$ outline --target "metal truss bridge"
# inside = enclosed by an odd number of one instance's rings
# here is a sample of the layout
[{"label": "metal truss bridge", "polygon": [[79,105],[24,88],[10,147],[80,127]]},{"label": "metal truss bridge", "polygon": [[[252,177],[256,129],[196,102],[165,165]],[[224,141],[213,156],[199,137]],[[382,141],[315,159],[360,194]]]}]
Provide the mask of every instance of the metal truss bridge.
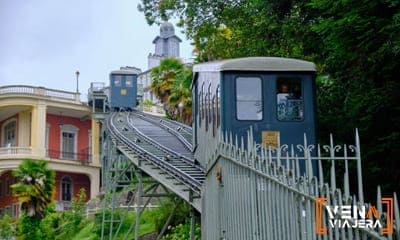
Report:
[{"label": "metal truss bridge", "polygon": [[[217,142],[209,143],[207,157],[208,166],[207,171],[195,163],[192,153],[192,129],[182,124],[139,112],[113,112],[105,119],[102,137],[102,160],[103,164],[102,175],[105,196],[103,201],[105,209],[109,210],[109,215],[103,210],[102,239],[115,239],[130,209],[136,211],[136,223],[132,225],[128,232],[135,230],[135,239],[139,239],[140,214],[156,198],[174,195],[191,205],[191,239],[194,239],[195,212],[200,213],[202,221],[202,237],[209,240],[228,239],[276,240],[377,239],[400,240],[400,214],[396,194],[385,198],[378,187],[376,204],[364,203],[360,148],[358,132],[353,145],[335,145],[332,137],[327,145],[309,145],[305,136],[303,145],[291,146],[283,145],[275,149],[266,149],[253,141],[252,131],[249,130],[247,142],[228,133],[220,134]],[[338,224],[331,226],[333,219],[323,210],[329,206],[343,210],[335,212],[335,219],[345,220],[347,215],[345,211],[349,206],[368,209],[376,205],[377,218],[368,217],[372,220],[381,222],[383,228],[345,228]],[[180,202],[178,199],[157,239],[161,238]],[[117,216],[116,209],[125,209],[123,216]],[[300,171],[301,161],[305,162],[305,172]],[[353,225],[356,219],[350,219],[349,223]],[[323,175],[324,171],[329,173],[329,178]],[[355,190],[356,194],[352,194],[350,190]],[[316,164],[319,169],[312,169]]]}]

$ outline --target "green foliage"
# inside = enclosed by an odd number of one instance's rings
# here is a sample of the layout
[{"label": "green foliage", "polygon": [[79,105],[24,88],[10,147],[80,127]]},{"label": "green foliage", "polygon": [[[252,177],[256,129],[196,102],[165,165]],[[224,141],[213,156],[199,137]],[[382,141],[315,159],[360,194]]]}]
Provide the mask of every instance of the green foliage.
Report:
[{"label": "green foliage", "polygon": [[27,216],[24,212],[20,217],[17,223],[17,227],[16,236],[18,240],[39,240],[42,238],[43,234],[39,226],[40,226],[40,220],[34,217]]},{"label": "green foliage", "polygon": [[85,189],[81,189],[78,195],[71,203],[71,211],[57,212],[54,211],[54,205],[50,205],[44,210],[42,219],[40,219],[34,216],[29,216],[25,213],[17,220],[17,230],[16,235],[17,239],[26,240],[52,240],[56,239],[61,240],[66,240],[77,234],[86,224],[84,217],[84,205],[86,197]]},{"label": "green foliage", "polygon": [[86,224],[84,228],[73,237],[72,240],[94,240],[99,239],[99,237],[95,232],[95,223],[93,222],[89,222],[91,223]]},{"label": "green foliage", "polygon": [[167,198],[166,200],[161,203],[159,207],[155,212],[156,213],[153,217],[156,232],[161,232],[162,228],[167,220],[172,211],[175,207],[176,204],[179,203],[171,220],[170,223],[171,226],[176,226],[180,224],[185,222],[188,219],[190,211],[190,207],[187,203],[183,202],[178,203],[180,202],[179,201],[178,199],[171,198]]},{"label": "green foliage", "polygon": [[62,231],[60,231],[57,237],[59,239],[69,239],[73,236],[83,228],[85,224],[84,219],[84,215],[86,195],[86,190],[83,188],[81,188],[77,197],[72,200],[71,205],[71,211],[65,211],[60,214],[61,221],[59,226]]},{"label": "green foliage", "polygon": [[[128,239],[133,239],[135,234],[134,228],[131,230],[131,226],[135,224],[136,219],[136,215],[134,211],[128,212],[124,210],[120,210],[114,209],[113,215],[113,219],[115,220],[112,231],[112,236],[115,236],[114,239],[125,239],[126,234],[128,234]],[[146,210],[141,214],[140,221],[140,225],[139,236],[154,232],[155,230],[153,218],[158,214],[156,210]],[[111,216],[112,212],[108,209],[103,209],[102,211],[96,214],[94,221],[94,226],[92,232],[96,234],[97,238],[100,238],[102,229],[102,225],[103,215],[104,213],[104,219],[111,220]],[[111,223],[107,222],[104,226],[104,236],[109,236],[111,228]],[[123,221],[117,235],[117,230],[119,227],[119,221]]]},{"label": "green foliage", "polygon": [[181,62],[174,58],[166,58],[161,61],[159,66],[152,69],[150,75],[152,82],[151,89],[164,105],[168,116],[175,120],[179,120],[185,123],[191,124],[192,110],[192,100],[190,87],[192,78],[192,73],[191,69],[185,68]]},{"label": "green foliage", "polygon": [[[169,233],[164,236],[163,236],[162,240],[185,240],[190,239],[190,222],[186,222],[185,224],[180,224],[172,228]],[[201,239],[201,230],[200,225],[196,224],[195,227],[195,239]]]},{"label": "green foliage", "polygon": [[43,218],[45,209],[51,202],[54,189],[55,179],[55,172],[49,169],[46,161],[39,161],[27,159],[21,163],[17,169],[13,171],[13,176],[18,178],[18,182],[11,186],[15,197],[17,197],[21,205],[21,210],[30,217],[35,217],[39,219]]},{"label": "green foliage", "polygon": [[[325,58],[321,63],[322,68],[328,75],[329,82],[319,84],[318,92],[319,128],[320,135],[326,137],[333,129],[337,139],[341,139],[346,142],[353,142],[353,132],[356,127],[360,131],[363,161],[363,174],[368,177],[365,185],[370,189],[375,189],[376,185],[381,185],[384,192],[388,194],[393,191],[399,191],[400,172],[399,171],[397,157],[400,153],[399,141],[400,143],[400,109],[398,105],[400,98],[400,83],[397,79],[400,62],[398,62],[400,41],[400,28],[398,24],[400,15],[400,1],[358,1],[354,2],[322,0],[312,0],[310,6],[320,13],[312,29],[320,36],[323,47],[320,52]],[[366,191],[367,198],[371,200],[375,198],[374,191]],[[352,183],[356,182],[354,178]]]},{"label": "green foliage", "polygon": [[[207,0],[171,0],[165,1],[143,0],[139,7],[150,25],[177,16],[180,20],[179,25],[183,27],[188,38],[193,40],[199,61],[248,56],[278,56],[305,59],[315,62],[318,68],[320,77],[317,88],[318,104],[318,130],[321,140],[327,139],[328,133],[334,132],[335,139],[348,143],[353,143],[354,129],[359,128],[361,138],[364,176],[368,176],[365,185],[371,190],[378,184],[383,185],[383,192],[399,191],[400,173],[397,159],[400,154],[400,109],[398,105],[400,98],[398,75],[400,48],[400,2],[389,0],[338,1],[334,0],[238,0],[217,1]],[[366,191],[367,195],[376,191]]]},{"label": "green foliage", "polygon": [[0,220],[0,239],[7,240],[9,240],[13,239],[14,233],[12,219],[9,215],[5,214],[7,215],[3,215]]},{"label": "green foliage", "polygon": [[146,106],[153,106],[154,104],[151,100],[147,99],[145,99],[142,104]]}]

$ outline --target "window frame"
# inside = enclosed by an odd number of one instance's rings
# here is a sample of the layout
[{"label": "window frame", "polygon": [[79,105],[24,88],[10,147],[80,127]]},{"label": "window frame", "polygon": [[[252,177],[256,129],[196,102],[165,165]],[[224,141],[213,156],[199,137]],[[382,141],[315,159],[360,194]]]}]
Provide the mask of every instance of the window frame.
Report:
[{"label": "window frame", "polygon": [[6,131],[6,127],[8,127],[8,125],[14,122],[15,123],[14,132],[14,139],[13,143],[14,145],[9,146],[12,147],[18,146],[18,138],[17,140],[18,132],[18,123],[17,119],[13,117],[7,120],[2,124],[1,129],[1,146],[3,147],[7,147],[6,143],[6,135],[5,137]]},{"label": "window frame", "polygon": [[[64,125],[61,125],[60,128],[60,157],[63,159],[74,160],[78,160],[78,140],[79,128],[76,127],[76,126],[68,124]],[[64,149],[63,133],[70,133],[74,134],[74,149],[72,158],[68,156],[68,154],[65,156],[64,154],[69,152],[64,151],[63,147]]]},{"label": "window frame", "polygon": [[[275,110],[275,116],[277,121],[280,122],[303,122],[305,121],[305,117],[306,107],[304,93],[304,83],[305,79],[304,75],[298,74],[293,74],[289,75],[283,74],[281,75],[275,75],[275,80],[274,78],[275,86],[274,98]],[[301,120],[283,120],[279,119],[278,112],[278,87],[278,79],[280,78],[291,78],[293,79],[298,78],[300,81],[301,98],[302,102],[303,115]]]},{"label": "window frame", "polygon": [[[60,200],[63,201],[69,202],[72,201],[73,197],[73,182],[72,177],[68,176],[70,175],[67,175],[63,176],[60,180]],[[70,186],[69,187],[70,199],[64,200],[64,191],[63,186],[65,178],[66,179],[70,180],[69,181]]]},{"label": "window frame", "polygon": [[[133,78],[135,77],[131,76],[125,76],[125,87],[133,87]],[[128,83],[129,81],[129,85]]]},{"label": "window frame", "polygon": [[[113,80],[113,86],[116,87],[122,87],[122,76],[120,75],[114,75]],[[118,85],[116,82],[118,81],[119,81]],[[118,76],[118,79],[117,78]]]},{"label": "window frame", "polygon": [[[236,110],[235,118],[237,121],[244,122],[249,121],[256,122],[260,122],[264,120],[264,111],[265,113],[264,106],[264,84],[263,77],[260,75],[237,75],[234,79],[234,86],[235,112]],[[238,104],[237,94],[238,87],[237,89],[237,79],[239,78],[258,78],[260,81],[260,85],[261,85],[260,89],[261,93],[261,100],[260,98],[262,112],[261,117],[261,119],[239,119],[238,116],[238,107],[237,102]]]}]

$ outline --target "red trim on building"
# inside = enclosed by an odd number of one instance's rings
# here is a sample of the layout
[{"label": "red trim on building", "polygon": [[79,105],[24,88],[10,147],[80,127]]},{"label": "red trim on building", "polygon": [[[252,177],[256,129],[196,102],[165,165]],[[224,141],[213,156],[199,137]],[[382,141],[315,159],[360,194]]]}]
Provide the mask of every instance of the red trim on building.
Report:
[{"label": "red trim on building", "polygon": [[56,187],[54,199],[58,201],[61,201],[61,179],[64,177],[70,177],[72,181],[72,198],[77,197],[81,188],[84,188],[86,191],[86,200],[87,202],[90,198],[90,180],[88,176],[84,174],[71,173],[67,172],[56,172]]},{"label": "red trim on building", "polygon": [[78,118],[68,117],[57,115],[47,114],[46,118],[46,122],[50,125],[49,134],[48,144],[49,156],[56,159],[60,158],[61,146],[61,125],[72,125],[79,129],[77,138],[77,152],[73,154],[77,154],[76,158],[81,161],[90,161],[89,142],[89,130],[91,130],[91,120],[82,121]]},{"label": "red trim on building", "polygon": [[[0,204],[0,208],[3,208],[10,205],[17,203],[19,201],[14,197],[13,196],[11,186],[13,183],[14,185],[14,178],[11,173],[11,171],[7,171],[9,172],[2,173],[0,177],[0,182],[1,186],[0,191],[1,189]],[[7,192],[8,190],[8,194]]]}]

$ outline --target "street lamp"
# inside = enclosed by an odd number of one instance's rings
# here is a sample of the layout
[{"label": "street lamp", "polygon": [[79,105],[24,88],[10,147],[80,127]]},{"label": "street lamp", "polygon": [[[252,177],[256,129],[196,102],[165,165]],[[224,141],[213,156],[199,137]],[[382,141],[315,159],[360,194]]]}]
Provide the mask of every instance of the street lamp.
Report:
[{"label": "street lamp", "polygon": [[78,86],[78,81],[80,73],[78,70],[77,70],[75,74],[76,74],[76,93],[79,93]]}]

